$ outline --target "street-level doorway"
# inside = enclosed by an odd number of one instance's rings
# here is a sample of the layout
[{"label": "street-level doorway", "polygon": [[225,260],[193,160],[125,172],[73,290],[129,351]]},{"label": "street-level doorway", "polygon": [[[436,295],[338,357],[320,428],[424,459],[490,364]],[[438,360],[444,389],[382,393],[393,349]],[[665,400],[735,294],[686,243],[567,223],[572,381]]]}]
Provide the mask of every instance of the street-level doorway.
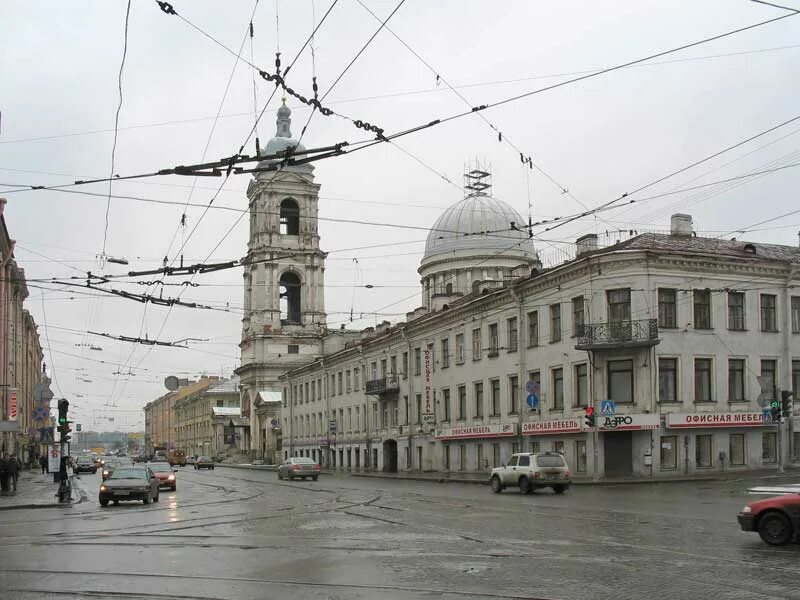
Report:
[{"label": "street-level doorway", "polygon": [[627,477],[633,475],[632,450],[632,432],[628,431],[626,432],[606,432],[603,434],[605,474],[606,477]]},{"label": "street-level doorway", "polygon": [[398,449],[396,440],[389,439],[383,442],[383,471],[393,473],[397,472],[398,468]]}]

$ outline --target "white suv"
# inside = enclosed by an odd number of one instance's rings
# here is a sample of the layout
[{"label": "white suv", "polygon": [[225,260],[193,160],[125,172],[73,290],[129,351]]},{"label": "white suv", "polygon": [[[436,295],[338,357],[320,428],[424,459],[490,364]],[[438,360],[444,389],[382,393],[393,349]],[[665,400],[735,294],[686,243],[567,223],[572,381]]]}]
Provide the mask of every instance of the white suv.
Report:
[{"label": "white suv", "polygon": [[551,487],[556,494],[562,494],[568,489],[571,483],[571,473],[566,461],[561,453],[553,452],[543,452],[539,453],[521,453],[513,454],[508,464],[492,469],[490,481],[493,492],[500,493],[504,488],[509,486],[518,487],[523,494],[530,494],[536,489],[544,487]]}]

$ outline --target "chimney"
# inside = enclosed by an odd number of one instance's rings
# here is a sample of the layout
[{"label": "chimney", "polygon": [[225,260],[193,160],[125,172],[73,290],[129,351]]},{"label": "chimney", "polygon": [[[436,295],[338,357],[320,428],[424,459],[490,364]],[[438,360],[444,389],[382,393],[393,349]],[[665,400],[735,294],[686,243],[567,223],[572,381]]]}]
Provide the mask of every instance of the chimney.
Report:
[{"label": "chimney", "polygon": [[582,236],[576,240],[576,258],[598,249],[598,238],[596,234],[587,234]]},{"label": "chimney", "polygon": [[676,236],[693,236],[692,215],[676,213],[671,216],[671,235]]}]

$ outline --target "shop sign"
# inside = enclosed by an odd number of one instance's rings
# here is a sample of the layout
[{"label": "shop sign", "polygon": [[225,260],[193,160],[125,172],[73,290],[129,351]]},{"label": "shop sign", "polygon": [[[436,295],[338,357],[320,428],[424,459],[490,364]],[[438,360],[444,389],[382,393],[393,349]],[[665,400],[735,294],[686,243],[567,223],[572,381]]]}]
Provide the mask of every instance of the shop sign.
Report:
[{"label": "shop sign", "polygon": [[709,428],[732,427],[757,427],[765,425],[762,412],[737,412],[735,413],[668,413],[666,416],[666,426],[669,428]]},{"label": "shop sign", "polygon": [[432,414],[433,412],[431,402],[431,351],[426,349],[424,352],[424,406],[424,414]]},{"label": "shop sign", "polygon": [[17,410],[18,406],[17,395],[18,392],[17,388],[9,388],[8,399],[9,412],[8,421],[17,421]]},{"label": "shop sign", "polygon": [[660,416],[657,414],[634,414],[628,415],[616,414],[612,416],[601,417],[599,421],[599,431],[622,431],[645,430],[656,430],[660,428]]},{"label": "shop sign", "polygon": [[577,418],[568,418],[564,419],[546,420],[526,422],[522,424],[522,435],[542,435],[566,433],[577,433],[581,432],[581,421]]},{"label": "shop sign", "polygon": [[515,424],[511,423],[503,423],[501,424],[496,424],[469,426],[463,426],[447,428],[440,428],[435,435],[436,439],[458,439],[479,438],[502,437],[514,436],[516,432]]}]

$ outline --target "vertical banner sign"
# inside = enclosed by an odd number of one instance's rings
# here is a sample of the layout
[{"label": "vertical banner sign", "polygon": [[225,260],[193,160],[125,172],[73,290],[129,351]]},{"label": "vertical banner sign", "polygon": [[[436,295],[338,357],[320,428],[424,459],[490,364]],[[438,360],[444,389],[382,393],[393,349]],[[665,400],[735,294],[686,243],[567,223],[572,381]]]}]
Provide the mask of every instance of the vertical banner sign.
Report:
[{"label": "vertical banner sign", "polygon": [[8,401],[9,409],[9,421],[17,421],[17,388],[9,388],[9,403]]},{"label": "vertical banner sign", "polygon": [[424,375],[425,379],[424,398],[424,414],[432,414],[431,399],[431,361],[430,350],[424,350]]},{"label": "vertical banner sign", "polygon": [[51,473],[58,473],[61,467],[60,463],[61,455],[60,447],[56,444],[52,444],[48,449],[48,471]]}]

